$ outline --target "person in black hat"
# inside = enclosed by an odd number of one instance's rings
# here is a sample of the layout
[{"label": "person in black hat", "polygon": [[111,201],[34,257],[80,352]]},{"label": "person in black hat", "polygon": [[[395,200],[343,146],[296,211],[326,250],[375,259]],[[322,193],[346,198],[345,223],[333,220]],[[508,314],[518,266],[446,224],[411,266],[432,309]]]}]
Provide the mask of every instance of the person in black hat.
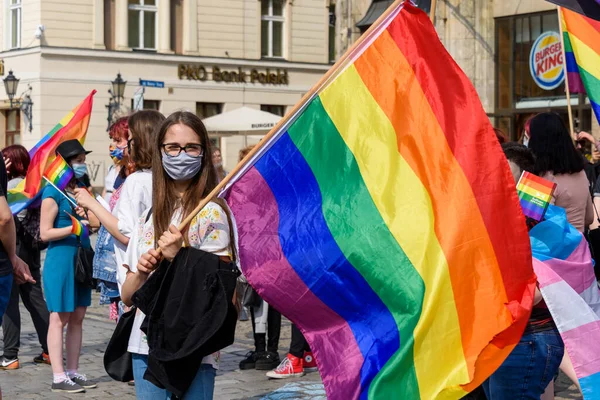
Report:
[{"label": "person in black hat", "polygon": [[[91,289],[76,282],[74,277],[75,261],[79,242],[83,247],[90,248],[89,235],[82,234],[79,238],[73,233],[77,231],[71,218],[78,213],[66,196],[72,197],[73,190],[77,187],[77,178],[81,178],[87,171],[85,160],[88,153],[77,140],[68,140],[58,146],[57,151],[73,169],[75,176],[68,185],[65,193],[49,185],[43,190],[40,223],[40,235],[42,240],[49,243],[43,270],[43,287],[50,316],[48,335],[48,347],[53,373],[52,391],[74,393],[83,392],[88,388],[93,388],[97,385],[78,372],[78,364],[82,341],[82,325],[86,310],[91,303]],[[66,326],[66,371],[63,365],[63,331]]]}]

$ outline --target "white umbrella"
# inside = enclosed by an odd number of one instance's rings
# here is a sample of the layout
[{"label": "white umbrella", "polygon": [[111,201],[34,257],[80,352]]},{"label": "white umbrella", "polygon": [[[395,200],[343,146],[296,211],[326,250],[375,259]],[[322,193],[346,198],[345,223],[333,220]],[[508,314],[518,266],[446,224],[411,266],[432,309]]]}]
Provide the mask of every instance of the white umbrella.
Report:
[{"label": "white umbrella", "polygon": [[277,115],[247,107],[242,107],[231,111],[220,114],[204,119],[203,122],[208,132],[213,133],[223,133],[254,134],[258,134],[266,132],[270,130],[278,123],[281,117]]}]

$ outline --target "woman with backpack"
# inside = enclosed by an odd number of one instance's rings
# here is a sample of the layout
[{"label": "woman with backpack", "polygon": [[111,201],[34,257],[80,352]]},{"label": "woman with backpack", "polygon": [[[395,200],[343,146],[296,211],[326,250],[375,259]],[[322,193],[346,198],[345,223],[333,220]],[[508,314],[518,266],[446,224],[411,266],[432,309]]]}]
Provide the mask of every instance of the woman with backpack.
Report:
[{"label": "woman with backpack", "polygon": [[[4,343],[3,356],[0,360],[0,370],[11,370],[20,368],[18,356],[20,344],[21,322],[19,306],[19,297],[21,298],[32,319],[42,351],[40,355],[33,358],[34,363],[43,364],[50,364],[48,353],[47,339],[49,319],[49,312],[42,292],[40,252],[46,246],[40,239],[39,231],[40,213],[39,208],[30,208],[14,216],[17,230],[17,255],[28,264],[35,283],[26,283],[19,285],[14,280],[8,305],[2,322],[3,338]],[[2,156],[7,160],[8,185],[9,189],[15,188],[25,177],[31,159],[26,149],[20,145],[11,145],[2,150]]]}]

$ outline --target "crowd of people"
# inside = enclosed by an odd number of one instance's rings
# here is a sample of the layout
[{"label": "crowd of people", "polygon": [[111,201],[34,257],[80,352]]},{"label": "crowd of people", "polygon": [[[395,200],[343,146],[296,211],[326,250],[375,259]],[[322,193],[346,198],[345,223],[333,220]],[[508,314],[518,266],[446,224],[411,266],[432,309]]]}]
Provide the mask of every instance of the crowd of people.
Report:
[{"label": "crowd of people", "polygon": [[[226,175],[219,149],[212,148],[206,129],[198,117],[188,112],[176,112],[166,117],[156,111],[142,110],[117,120],[109,130],[111,164],[102,195],[94,197],[85,179],[87,150],[76,140],[63,141],[56,150],[75,174],[64,191],[49,185],[44,189],[39,207],[30,207],[13,217],[6,199],[7,190],[15,187],[24,179],[30,162],[27,150],[18,144],[2,149],[4,163],[0,163],[0,314],[3,318],[4,349],[0,369],[19,369],[20,298],[31,316],[42,352],[32,361],[52,366],[52,390],[71,393],[83,392],[97,386],[79,368],[85,314],[92,301],[92,287],[77,281],[74,271],[81,249],[92,249],[89,236],[73,234],[72,215],[86,225],[90,233],[97,233],[93,262],[94,287],[100,292],[100,305],[107,305],[107,318],[121,322],[128,314],[131,325],[125,345],[131,356],[132,381],[139,399],[212,399],[220,356],[218,345],[193,362],[194,351],[187,352],[180,363],[166,364],[151,354],[150,349],[167,354],[169,345],[147,323],[157,319],[152,307],[169,307],[151,298],[165,281],[187,294],[186,284],[168,277],[168,268],[156,269],[163,263],[187,263],[180,250],[199,252],[207,267],[237,272],[232,220],[226,205],[221,199],[212,199],[198,212],[196,207]],[[594,203],[600,208],[600,180],[596,171],[600,157],[600,143],[583,131],[575,143],[558,114],[544,113],[531,118],[525,128],[521,143],[509,142],[501,132],[496,132],[516,182],[525,170],[558,184],[552,202],[566,210],[569,222],[582,233],[599,228]],[[532,314],[521,341],[505,362],[482,386],[467,397],[491,399],[536,398],[551,399],[554,395],[553,381],[560,369],[576,383],[576,377],[551,314],[537,289]],[[282,315],[263,300],[244,278],[236,273],[234,277],[235,294],[226,299],[229,309],[250,316],[255,346],[239,363],[240,370],[265,370],[270,378],[279,379],[301,375],[318,367],[302,331],[294,325],[288,354],[281,361],[279,352]],[[240,151],[240,161],[252,150],[250,146]],[[182,219],[194,213],[190,222],[180,227]],[[40,262],[43,249],[46,253],[43,269]]]},{"label": "crowd of people", "polygon": [[[8,190],[17,186],[25,177],[30,161],[28,152],[23,146],[13,145],[2,150],[4,164],[0,165],[0,310],[3,315],[4,348],[0,368],[6,370],[19,369],[20,325],[19,298],[31,315],[41,347],[41,353],[33,362],[51,365],[52,372],[51,391],[73,393],[83,392],[98,386],[79,369],[85,313],[92,301],[93,288],[78,281],[74,275],[80,249],[92,249],[89,236],[73,234],[73,215],[87,227],[89,233],[97,233],[93,259],[93,276],[96,290],[100,292],[100,305],[107,305],[107,317],[117,322],[126,313],[134,313],[133,324],[127,342],[127,351],[131,353],[133,378],[128,384],[134,385],[138,399],[173,398],[169,379],[165,382],[151,377],[148,333],[142,328],[147,315],[134,303],[134,295],[152,276],[161,261],[172,262],[182,247],[196,249],[213,255],[228,266],[235,262],[236,257],[232,239],[233,228],[228,209],[222,200],[212,199],[181,231],[178,226],[226,175],[219,148],[212,148],[206,130],[198,116],[188,112],[176,112],[167,117],[156,111],[142,110],[116,120],[109,130],[111,166],[107,171],[104,190],[100,196],[93,196],[87,176],[86,157],[89,153],[78,140],[66,140],[55,150],[73,170],[73,178],[64,190],[49,185],[43,189],[41,205],[30,207],[13,217],[6,199]],[[256,348],[240,362],[240,369],[268,370],[274,379],[301,375],[306,370],[317,369],[303,334],[294,326],[289,356],[281,362],[278,352],[282,315],[261,299],[241,276],[238,288],[254,295],[254,300],[245,298],[238,291],[228,302],[251,314]],[[216,350],[195,366],[194,376],[178,392],[181,398],[212,399],[220,355]],[[240,151],[240,160],[251,150],[250,146]],[[46,251],[43,269],[40,262],[42,249]]]}]

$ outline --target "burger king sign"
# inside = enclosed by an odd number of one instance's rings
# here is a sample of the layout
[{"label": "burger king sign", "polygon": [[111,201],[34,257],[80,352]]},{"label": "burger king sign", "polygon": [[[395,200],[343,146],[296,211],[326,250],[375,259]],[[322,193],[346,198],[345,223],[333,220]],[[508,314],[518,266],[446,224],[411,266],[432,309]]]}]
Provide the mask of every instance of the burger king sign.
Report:
[{"label": "burger king sign", "polygon": [[562,49],[562,42],[558,33],[549,31],[540,35],[534,43],[530,55],[530,71],[533,78],[537,85],[545,90],[552,90],[558,87],[565,79],[564,60]]}]

